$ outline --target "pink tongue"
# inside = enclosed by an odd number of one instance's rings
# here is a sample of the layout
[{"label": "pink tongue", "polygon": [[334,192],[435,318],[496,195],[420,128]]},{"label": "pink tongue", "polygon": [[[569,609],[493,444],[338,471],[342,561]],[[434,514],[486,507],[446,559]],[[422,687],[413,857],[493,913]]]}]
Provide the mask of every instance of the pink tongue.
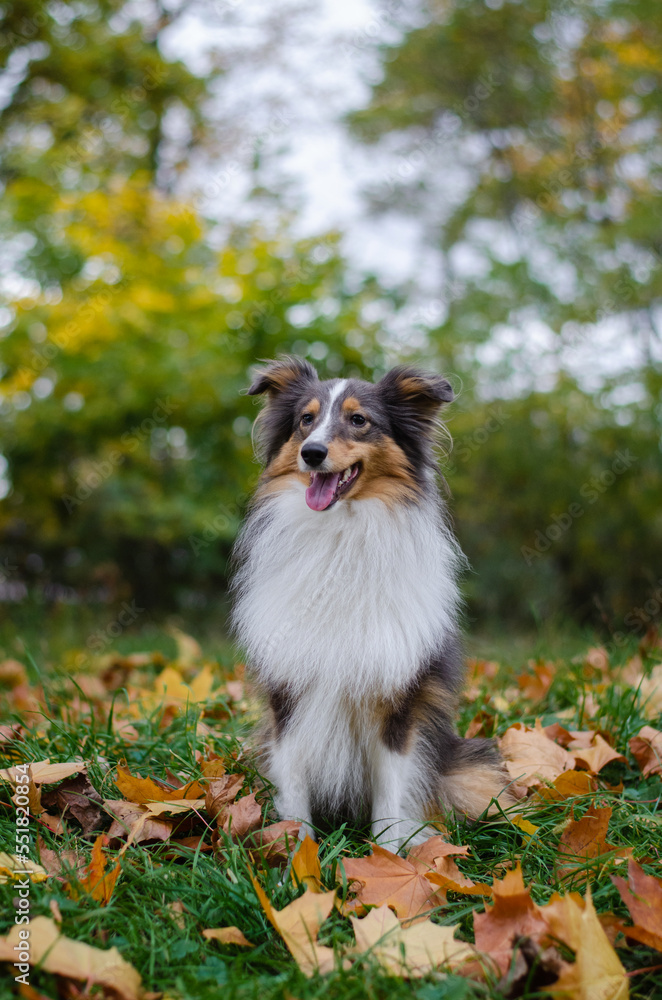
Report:
[{"label": "pink tongue", "polygon": [[313,473],[311,484],[306,491],[306,502],[309,507],[314,510],[319,511],[325,510],[333,501],[340,477],[340,473]]}]

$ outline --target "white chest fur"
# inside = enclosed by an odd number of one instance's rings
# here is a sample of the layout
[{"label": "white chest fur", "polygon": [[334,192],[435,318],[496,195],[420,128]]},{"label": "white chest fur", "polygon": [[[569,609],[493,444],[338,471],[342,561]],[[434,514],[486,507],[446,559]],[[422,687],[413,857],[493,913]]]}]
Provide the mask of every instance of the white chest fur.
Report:
[{"label": "white chest fur", "polygon": [[357,699],[388,694],[407,686],[427,656],[437,650],[456,623],[458,597],[456,574],[462,555],[433,503],[390,510],[380,500],[342,501],[324,513],[310,510],[305,503],[303,485],[296,484],[267,500],[249,516],[239,543],[242,565],[236,580],[235,627],[257,677],[268,686],[284,686],[297,695],[314,688],[317,696]]}]

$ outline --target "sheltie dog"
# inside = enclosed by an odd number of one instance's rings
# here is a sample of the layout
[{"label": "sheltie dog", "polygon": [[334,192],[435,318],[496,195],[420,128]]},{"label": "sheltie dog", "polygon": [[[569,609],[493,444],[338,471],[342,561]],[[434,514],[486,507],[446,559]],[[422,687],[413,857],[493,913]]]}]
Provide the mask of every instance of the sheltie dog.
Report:
[{"label": "sheltie dog", "polygon": [[372,824],[373,838],[399,847],[424,840],[442,809],[455,808],[474,818],[499,802],[509,804],[508,776],[491,740],[459,738],[453,724],[462,677],[457,576],[464,559],[450,528],[438,485],[433,448],[439,409],[454,397],[448,380],[408,366],[393,369],[374,385],[354,378],[320,381],[314,367],[299,357],[282,357],[259,372],[247,393],[267,397],[255,428],[266,465],[236,547],[234,628],[267,704],[260,740],[266,775],[276,788],[275,804],[281,818],[302,821],[302,833],[314,834],[315,826],[346,820]]}]

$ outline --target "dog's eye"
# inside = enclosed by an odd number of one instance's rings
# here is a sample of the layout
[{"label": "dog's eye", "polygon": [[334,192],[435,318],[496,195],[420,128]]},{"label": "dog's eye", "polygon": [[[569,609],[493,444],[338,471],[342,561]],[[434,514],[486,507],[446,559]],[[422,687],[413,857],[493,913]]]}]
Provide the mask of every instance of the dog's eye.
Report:
[{"label": "dog's eye", "polygon": [[358,413],[354,413],[350,418],[351,422],[354,426],[359,427],[366,425],[366,418],[362,415]]},{"label": "dog's eye", "polygon": [[307,426],[313,423],[314,419],[314,415],[310,413],[306,413],[302,416],[301,421],[302,425]]}]

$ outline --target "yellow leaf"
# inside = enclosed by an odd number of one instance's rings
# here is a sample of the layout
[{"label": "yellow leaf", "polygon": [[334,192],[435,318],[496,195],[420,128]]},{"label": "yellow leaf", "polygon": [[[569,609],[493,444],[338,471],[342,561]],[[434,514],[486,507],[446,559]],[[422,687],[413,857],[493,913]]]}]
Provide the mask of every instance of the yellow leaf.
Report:
[{"label": "yellow leaf", "polygon": [[308,890],[300,897],[279,911],[275,910],[257,881],[252,879],[257,896],[269,920],[280,935],[303,973],[309,977],[318,971],[321,975],[334,969],[334,954],[332,949],[317,944],[316,939],[322,923],[326,920],[334,906],[335,890],[323,893],[313,893]]},{"label": "yellow leaf", "polygon": [[19,857],[2,852],[0,852],[0,884],[3,884],[12,879],[22,879],[28,876],[32,882],[40,882],[46,880],[49,876],[48,872],[42,867],[28,858]]},{"label": "yellow leaf", "polygon": [[389,974],[406,978],[423,976],[442,966],[454,969],[475,957],[475,951],[470,945],[456,940],[454,936],[456,927],[442,926],[433,923],[428,919],[404,929],[395,914],[385,904],[372,910],[362,919],[351,917],[356,940],[355,954],[369,953]]},{"label": "yellow leaf", "polygon": [[[104,950],[73,940],[61,935],[54,921],[44,916],[34,918],[25,928],[29,931],[29,949],[27,953],[27,964],[37,965],[45,971],[83,982],[87,991],[96,984],[106,988],[121,1000],[139,1000],[141,979],[138,972],[123,959],[116,947]],[[17,946],[24,944],[19,934],[23,927],[14,926],[6,937],[0,937],[0,961],[14,963],[21,953]]]},{"label": "yellow leaf", "polygon": [[216,940],[223,944],[228,944],[237,945],[245,947],[254,947],[254,944],[248,940],[240,929],[235,926],[229,926],[229,927],[206,929],[202,931],[203,936],[209,940]]},{"label": "yellow leaf", "polygon": [[575,962],[564,967],[556,983],[547,988],[552,996],[572,1000],[627,1000],[629,994],[628,981],[625,971],[600,922],[592,902],[588,885],[585,900],[578,899],[574,894],[564,897],[554,896],[543,910],[552,935],[562,941],[575,952]]},{"label": "yellow leaf", "polygon": [[292,878],[295,884],[301,884],[312,891],[318,893],[323,891],[321,883],[321,869],[318,854],[318,845],[307,835],[292,858]]},{"label": "yellow leaf", "polygon": [[[54,783],[61,781],[75,773],[84,772],[87,766],[81,761],[57,763],[51,764],[48,758],[42,761],[29,763],[28,773],[35,784]],[[17,775],[24,773],[15,766],[8,769],[0,770],[0,780],[16,784]]]},{"label": "yellow leaf", "polygon": [[525,840],[528,841],[535,835],[539,828],[526,819],[524,819],[522,814],[518,814],[511,819],[511,823],[520,829],[525,835]]}]

